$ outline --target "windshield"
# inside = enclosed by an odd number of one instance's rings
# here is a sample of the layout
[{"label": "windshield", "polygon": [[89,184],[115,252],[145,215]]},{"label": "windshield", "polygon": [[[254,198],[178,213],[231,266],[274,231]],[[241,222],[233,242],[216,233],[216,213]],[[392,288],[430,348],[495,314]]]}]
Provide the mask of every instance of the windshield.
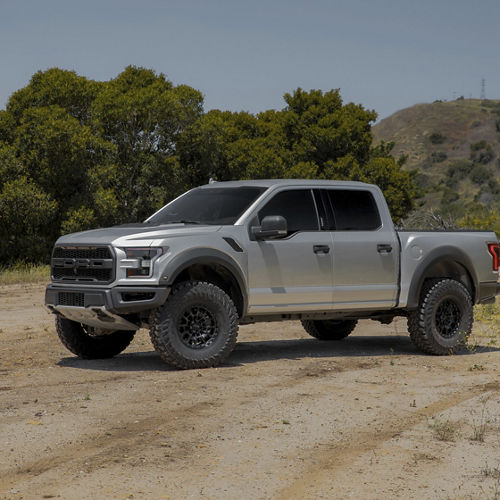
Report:
[{"label": "windshield", "polygon": [[234,224],[244,212],[266,189],[261,187],[228,187],[224,188],[196,188],[168,204],[146,221],[150,224],[160,224],[175,223],[229,225]]}]

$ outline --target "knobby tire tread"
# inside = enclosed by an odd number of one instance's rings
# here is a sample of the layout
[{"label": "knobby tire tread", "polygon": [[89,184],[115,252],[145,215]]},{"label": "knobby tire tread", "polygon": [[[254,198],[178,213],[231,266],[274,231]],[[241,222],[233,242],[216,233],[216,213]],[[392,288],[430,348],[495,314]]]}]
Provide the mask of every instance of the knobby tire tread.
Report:
[{"label": "knobby tire tread", "polygon": [[[452,354],[465,344],[472,329],[473,319],[472,301],[468,289],[461,283],[452,279],[443,279],[439,280],[430,280],[423,288],[418,309],[409,313],[407,322],[409,334],[412,341],[418,349],[427,354],[436,355],[443,355]],[[465,329],[453,347],[446,347],[439,345],[432,335],[432,317],[431,313],[435,301],[439,299],[439,293],[449,292],[451,291],[461,295],[466,304],[466,309],[463,313],[464,317]]]},{"label": "knobby tire tread", "polygon": [[[236,343],[238,332],[239,320],[236,308],[230,298],[222,289],[211,283],[200,281],[186,281],[175,286],[172,290],[166,303],[160,308],[153,311],[151,320],[150,337],[155,350],[167,364],[182,369],[206,368],[220,365],[232,351]],[[195,295],[204,296],[209,300],[216,300],[227,313],[229,326],[224,344],[216,353],[201,359],[188,359],[180,354],[172,344],[172,335],[176,332],[171,332],[168,326],[173,322],[173,315],[177,308],[181,306],[184,301]]]},{"label": "knobby tire tread", "polygon": [[304,329],[308,334],[317,339],[322,340],[341,340],[349,335],[353,331],[357,324],[357,320],[349,320],[339,321],[339,324],[335,326],[335,328],[327,332],[323,320],[302,320],[301,322]]},{"label": "knobby tire tread", "polygon": [[93,337],[87,334],[80,323],[58,316],[55,321],[56,330],[60,340],[67,349],[74,354],[83,359],[104,359],[113,357],[126,349],[133,339],[136,332],[127,330],[116,331],[110,334],[97,337]]}]

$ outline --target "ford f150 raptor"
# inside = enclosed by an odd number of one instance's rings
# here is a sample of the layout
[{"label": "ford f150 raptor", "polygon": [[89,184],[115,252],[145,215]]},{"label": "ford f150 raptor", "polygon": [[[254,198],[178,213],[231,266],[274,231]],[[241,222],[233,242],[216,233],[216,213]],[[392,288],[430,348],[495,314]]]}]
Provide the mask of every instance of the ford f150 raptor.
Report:
[{"label": "ford f150 raptor", "polygon": [[56,241],[51,260],[51,281],[46,290],[45,304],[56,316],[56,328],[63,345],[81,358],[103,358],[115,356],[126,348],[140,327],[149,328],[153,346],[164,361],[178,368],[198,368],[218,365],[230,354],[236,342],[239,323],[298,319],[308,333],[319,340],[339,340],[351,334],[359,318],[369,318],[389,324],[395,316],[407,316],[409,335],[421,352],[440,355],[453,353],[465,343],[472,329],[473,304],[493,302],[500,290],[497,283],[500,258],[499,243],[494,232],[396,231],[381,190],[377,186],[355,182],[296,180],[259,180],[212,183],[186,192],[143,222],[65,235]]}]

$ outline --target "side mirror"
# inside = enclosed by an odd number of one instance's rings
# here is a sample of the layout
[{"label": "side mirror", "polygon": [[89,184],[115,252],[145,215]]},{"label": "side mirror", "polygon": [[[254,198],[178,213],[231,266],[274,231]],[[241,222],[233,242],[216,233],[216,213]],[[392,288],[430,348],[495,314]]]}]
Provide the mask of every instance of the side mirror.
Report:
[{"label": "side mirror", "polygon": [[275,239],[284,237],[288,235],[287,224],[286,219],[282,216],[276,215],[278,216],[268,216],[264,217],[261,223],[261,226],[252,226],[251,231],[252,235],[258,240],[271,239]]}]

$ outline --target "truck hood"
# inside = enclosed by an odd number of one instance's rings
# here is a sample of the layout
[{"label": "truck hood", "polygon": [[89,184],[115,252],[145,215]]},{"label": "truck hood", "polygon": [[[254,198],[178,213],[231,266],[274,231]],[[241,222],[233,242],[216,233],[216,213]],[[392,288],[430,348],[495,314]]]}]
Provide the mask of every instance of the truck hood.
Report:
[{"label": "truck hood", "polygon": [[190,236],[209,233],[218,231],[221,226],[209,225],[161,224],[163,225],[154,225],[147,223],[135,223],[74,233],[62,236],[57,240],[56,245],[94,245],[113,244],[118,246],[122,246],[128,242],[132,246],[139,244],[142,245],[150,245],[155,240],[173,237],[186,236]]}]

